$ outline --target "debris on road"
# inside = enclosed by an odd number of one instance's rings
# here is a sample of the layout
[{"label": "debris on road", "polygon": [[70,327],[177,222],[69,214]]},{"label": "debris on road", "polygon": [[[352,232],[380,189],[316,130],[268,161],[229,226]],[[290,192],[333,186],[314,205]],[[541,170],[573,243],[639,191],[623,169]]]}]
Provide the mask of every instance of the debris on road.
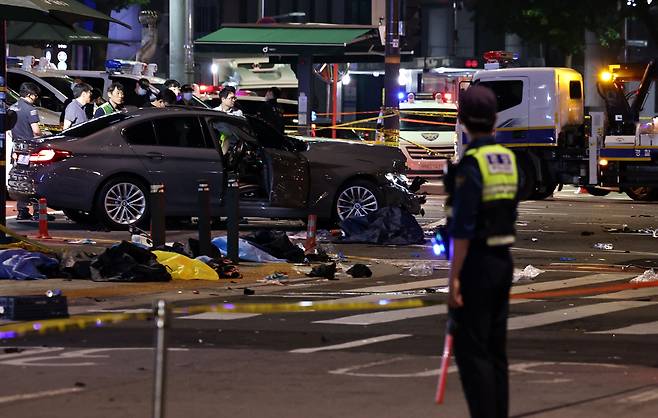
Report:
[{"label": "debris on road", "polygon": [[537,268],[531,265],[527,265],[524,269],[514,269],[513,283],[515,283],[520,281],[531,280],[535,278],[541,274],[545,272],[545,271]]},{"label": "debris on road", "polygon": [[648,269],[650,270],[646,270],[643,274],[636,277],[630,280],[631,283],[638,283],[649,282],[658,281],[658,273],[653,269]]},{"label": "debris on road", "polygon": [[246,295],[254,295],[255,293],[256,292],[252,289],[248,288],[244,288],[243,290],[243,294]]},{"label": "debris on road", "polygon": [[350,275],[354,278],[368,278],[372,276],[372,272],[370,268],[363,264],[355,264],[345,272]]},{"label": "debris on road", "polygon": [[407,211],[398,207],[385,207],[374,212],[362,217],[354,217],[343,220],[340,225],[346,236],[339,242],[350,243],[367,243],[383,245],[402,245],[423,244],[425,241],[425,235],[421,227],[414,216]]},{"label": "debris on road", "polygon": [[538,238],[534,237],[532,237],[531,240],[533,242],[537,242],[538,240]]},{"label": "debris on road", "polygon": [[595,234],[594,232],[590,231],[582,231],[580,235],[583,236],[590,236]]},{"label": "debris on road", "polygon": [[313,268],[310,273],[307,274],[308,277],[318,277],[325,278],[331,280],[335,280],[336,268],[336,262],[333,263],[320,265]]},{"label": "debris on road", "polygon": [[299,263],[303,262],[305,257],[303,249],[293,244],[285,232],[268,230],[263,229],[255,232],[243,238],[256,247],[266,252],[277,259],[284,259],[294,263]]},{"label": "debris on road", "polygon": [[560,261],[565,262],[574,261],[577,259],[573,257],[560,257]]},{"label": "debris on road", "polygon": [[166,267],[158,262],[155,254],[148,250],[127,241],[122,242],[109,248],[104,252],[93,260],[91,264],[91,279],[95,281],[142,282],[162,282],[171,280],[171,276]]},{"label": "debris on road", "polygon": [[91,245],[95,245],[97,242],[92,239],[88,238],[83,238],[85,239],[70,240],[66,242],[69,244],[74,244]]},{"label": "debris on road", "polygon": [[40,252],[33,252],[22,249],[8,249],[6,250],[0,250],[0,279],[27,280],[34,280],[45,279],[49,277],[55,277],[59,269],[59,261],[55,258],[44,254]]},{"label": "debris on road", "polygon": [[602,243],[598,242],[600,243],[595,243],[593,246],[593,248],[597,249],[606,250],[612,250],[614,249],[614,245],[611,243]]},{"label": "debris on road", "polygon": [[272,284],[279,285],[284,285],[284,282],[288,281],[289,277],[286,273],[282,272],[276,272],[267,276],[262,279],[258,279],[257,282]]},{"label": "debris on road", "polygon": [[431,276],[433,272],[433,267],[431,263],[427,262],[420,262],[415,264],[409,268],[409,275],[416,277],[420,277]]},{"label": "debris on road", "polygon": [[[269,263],[274,262],[281,263],[285,263],[286,260],[277,258],[247,241],[241,238],[239,240],[239,258],[244,261],[249,261],[263,263]],[[227,237],[224,235],[215,238],[210,242],[220,250],[223,256],[227,256]]]}]

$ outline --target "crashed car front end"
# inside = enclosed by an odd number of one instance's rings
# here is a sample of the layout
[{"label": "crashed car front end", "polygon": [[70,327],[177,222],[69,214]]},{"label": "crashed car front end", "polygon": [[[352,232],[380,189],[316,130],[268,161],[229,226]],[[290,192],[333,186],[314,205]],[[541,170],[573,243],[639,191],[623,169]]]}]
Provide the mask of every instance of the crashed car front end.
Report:
[{"label": "crashed car front end", "polygon": [[411,185],[419,183],[410,181],[406,175],[395,172],[385,173],[386,184],[380,188],[387,206],[398,206],[405,209],[412,214],[417,215],[424,215],[424,210],[422,207],[426,202],[426,195],[417,193],[419,192]]}]

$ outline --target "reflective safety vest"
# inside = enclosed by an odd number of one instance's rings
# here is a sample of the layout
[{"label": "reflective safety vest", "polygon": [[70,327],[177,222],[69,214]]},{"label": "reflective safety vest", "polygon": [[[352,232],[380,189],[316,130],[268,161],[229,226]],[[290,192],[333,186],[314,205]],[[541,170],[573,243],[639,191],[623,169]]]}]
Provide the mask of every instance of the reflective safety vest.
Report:
[{"label": "reflective safety vest", "polygon": [[505,246],[513,244],[515,240],[515,234],[516,198],[518,186],[518,172],[514,153],[501,145],[494,144],[468,149],[465,153],[465,158],[471,157],[475,159],[482,177],[482,194],[481,207],[478,214],[476,239],[483,241],[489,246]]},{"label": "reflective safety vest", "polygon": [[100,110],[101,108],[105,116],[116,112],[117,111],[108,101],[100,106],[99,107]]}]

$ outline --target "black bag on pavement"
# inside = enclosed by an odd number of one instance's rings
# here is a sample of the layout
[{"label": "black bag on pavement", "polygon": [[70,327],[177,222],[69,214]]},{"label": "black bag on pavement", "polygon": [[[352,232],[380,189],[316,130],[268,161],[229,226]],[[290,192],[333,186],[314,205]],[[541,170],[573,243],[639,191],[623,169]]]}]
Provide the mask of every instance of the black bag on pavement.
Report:
[{"label": "black bag on pavement", "polygon": [[99,281],[140,282],[165,282],[171,280],[171,276],[166,267],[158,262],[156,257],[151,251],[135,245],[126,241],[122,241],[121,243],[109,248],[103,253],[92,261],[91,266],[91,272],[92,280]]},{"label": "black bag on pavement", "polygon": [[243,238],[260,249],[277,258],[281,259],[285,259],[293,263],[303,263],[305,259],[304,250],[292,243],[284,231],[260,230],[252,234],[244,237]]}]

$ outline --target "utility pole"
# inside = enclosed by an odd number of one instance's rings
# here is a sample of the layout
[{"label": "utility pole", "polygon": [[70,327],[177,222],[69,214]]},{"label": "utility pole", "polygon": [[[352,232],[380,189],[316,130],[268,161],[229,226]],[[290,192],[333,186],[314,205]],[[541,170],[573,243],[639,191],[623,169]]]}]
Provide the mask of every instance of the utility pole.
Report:
[{"label": "utility pole", "polygon": [[169,78],[175,79],[182,83],[190,83],[194,81],[193,27],[193,0],[169,0]]},{"label": "utility pole", "polygon": [[399,100],[398,95],[399,85],[398,81],[400,65],[400,34],[399,32],[400,4],[399,0],[387,0],[386,9],[386,34],[385,57],[385,116],[389,116],[384,119],[385,140],[387,144],[397,144],[399,135]]},{"label": "utility pole", "polygon": [[265,17],[265,0],[259,0],[258,3],[259,19],[261,19]]}]

